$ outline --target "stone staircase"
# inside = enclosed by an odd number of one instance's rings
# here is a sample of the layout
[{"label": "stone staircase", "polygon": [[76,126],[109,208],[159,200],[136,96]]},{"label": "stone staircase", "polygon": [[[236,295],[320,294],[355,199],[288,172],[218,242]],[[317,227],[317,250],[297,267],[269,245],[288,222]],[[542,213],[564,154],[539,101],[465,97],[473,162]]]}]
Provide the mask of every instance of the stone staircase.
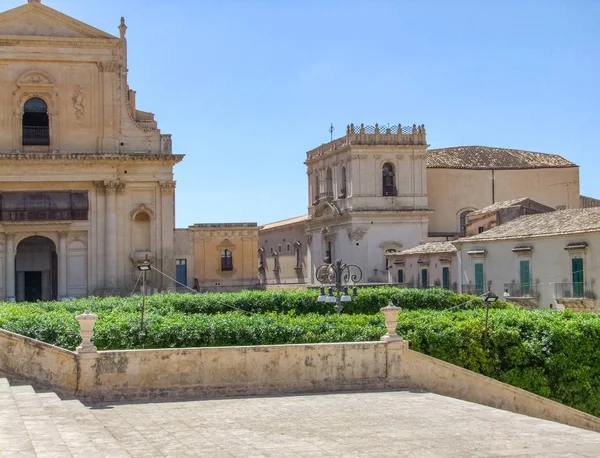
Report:
[{"label": "stone staircase", "polygon": [[0,457],[83,457],[87,458],[104,457],[127,457],[131,456],[118,442],[95,416],[91,410],[76,399],[62,399],[52,392],[37,392],[30,384],[10,378],[10,382],[6,375],[0,372]]}]

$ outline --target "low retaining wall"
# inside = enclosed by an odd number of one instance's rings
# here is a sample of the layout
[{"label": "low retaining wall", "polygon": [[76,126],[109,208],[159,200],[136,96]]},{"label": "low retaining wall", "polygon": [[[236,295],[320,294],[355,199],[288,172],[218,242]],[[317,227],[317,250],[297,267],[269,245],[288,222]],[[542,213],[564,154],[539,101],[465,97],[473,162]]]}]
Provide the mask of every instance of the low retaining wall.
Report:
[{"label": "low retaining wall", "polygon": [[375,389],[385,387],[387,350],[384,342],[357,343],[199,348],[164,350],[110,351],[81,355],[81,369],[77,394],[82,397],[106,400],[158,396],[181,397],[193,395],[218,396],[360,389]]},{"label": "low retaining wall", "polygon": [[42,386],[55,389],[63,393],[74,394],[77,389],[78,367],[78,357],[76,353],[7,331],[0,329],[0,370],[34,382]]},{"label": "low retaining wall", "polygon": [[168,397],[240,395],[391,388],[398,389],[414,388],[577,427],[600,432],[600,419],[550,400],[409,349],[408,343],[396,335],[397,309],[384,308],[388,333],[378,342],[172,349],[97,352],[91,343],[94,320],[92,315],[78,316],[82,329],[82,344],[75,353],[8,332],[0,330],[0,370],[8,372],[84,398],[103,401],[163,396]]}]

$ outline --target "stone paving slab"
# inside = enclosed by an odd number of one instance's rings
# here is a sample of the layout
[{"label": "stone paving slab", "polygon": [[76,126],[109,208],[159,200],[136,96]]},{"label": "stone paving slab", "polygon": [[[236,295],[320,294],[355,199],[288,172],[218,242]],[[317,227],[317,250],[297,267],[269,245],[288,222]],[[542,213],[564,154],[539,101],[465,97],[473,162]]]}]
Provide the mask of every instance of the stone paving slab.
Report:
[{"label": "stone paving slab", "polygon": [[61,400],[52,393],[36,393],[28,386],[11,387],[0,377],[0,457],[197,457],[435,457],[600,457],[600,434],[429,393],[402,391],[370,392],[219,399],[173,402],[133,403],[84,405],[76,400]]},{"label": "stone paving slab", "polygon": [[600,457],[600,434],[428,393],[397,391],[329,394],[279,397],[259,397],[176,402],[102,405],[91,409],[132,456],[297,457],[327,457],[331,456],[368,457],[513,457],[521,456],[558,457]]}]

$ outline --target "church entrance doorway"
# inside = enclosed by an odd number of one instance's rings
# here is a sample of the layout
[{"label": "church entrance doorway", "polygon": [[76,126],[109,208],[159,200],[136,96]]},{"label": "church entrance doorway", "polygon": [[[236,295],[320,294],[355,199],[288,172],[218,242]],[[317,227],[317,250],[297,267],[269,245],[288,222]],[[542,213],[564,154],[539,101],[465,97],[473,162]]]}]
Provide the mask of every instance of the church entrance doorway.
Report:
[{"label": "church entrance doorway", "polygon": [[45,237],[37,236],[27,238],[20,242],[17,248],[16,265],[16,299],[20,302],[30,302],[56,300],[58,287],[56,246],[53,241]]}]

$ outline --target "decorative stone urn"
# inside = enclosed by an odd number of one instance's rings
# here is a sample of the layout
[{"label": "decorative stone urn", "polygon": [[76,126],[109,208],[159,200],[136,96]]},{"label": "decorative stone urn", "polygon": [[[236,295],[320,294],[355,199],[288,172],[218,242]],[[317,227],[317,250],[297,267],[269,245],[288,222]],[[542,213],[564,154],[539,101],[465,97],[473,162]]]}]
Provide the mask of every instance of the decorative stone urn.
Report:
[{"label": "decorative stone urn", "polygon": [[398,335],[396,331],[398,319],[398,315],[402,309],[393,305],[391,300],[386,307],[379,309],[384,314],[386,327],[388,331],[387,334],[381,337],[381,341],[403,341],[402,337]]},{"label": "decorative stone urn", "polygon": [[82,344],[75,350],[79,353],[96,353],[97,351],[96,347],[91,343],[91,339],[94,334],[94,326],[98,316],[87,311],[85,313],[75,317],[79,323],[80,327],[80,333],[82,340]]}]

